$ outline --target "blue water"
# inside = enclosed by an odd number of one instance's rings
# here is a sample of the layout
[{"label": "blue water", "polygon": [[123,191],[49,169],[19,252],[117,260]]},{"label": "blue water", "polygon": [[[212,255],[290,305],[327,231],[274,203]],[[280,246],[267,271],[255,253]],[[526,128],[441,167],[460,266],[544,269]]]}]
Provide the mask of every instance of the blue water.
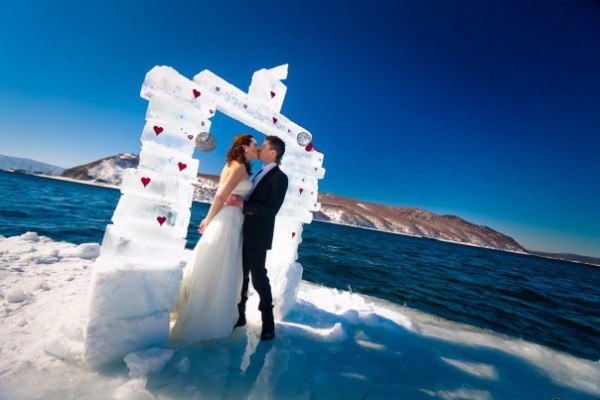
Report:
[{"label": "blue water", "polygon": [[[593,360],[600,360],[600,268],[591,266],[422,239],[329,224],[314,222],[305,226],[298,260],[304,267],[304,279],[319,284],[371,295],[448,319],[521,338],[581,357]],[[0,234],[6,236],[18,235],[28,231],[35,231],[52,239],[76,243],[101,242],[105,227],[109,223],[120,193],[116,190],[0,171]],[[194,203],[188,236],[188,249],[198,240],[197,226],[208,210],[208,205]]]}]

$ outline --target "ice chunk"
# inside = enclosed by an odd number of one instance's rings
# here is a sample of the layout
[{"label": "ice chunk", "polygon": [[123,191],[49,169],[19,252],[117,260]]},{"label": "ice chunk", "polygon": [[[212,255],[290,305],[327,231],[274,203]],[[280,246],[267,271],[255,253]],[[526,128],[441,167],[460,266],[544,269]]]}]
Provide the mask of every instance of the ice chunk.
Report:
[{"label": "ice chunk", "polygon": [[125,362],[130,371],[128,375],[132,378],[139,378],[145,376],[149,373],[160,371],[172,358],[175,350],[158,348],[152,348],[147,350],[128,354],[124,359]]},{"label": "ice chunk", "polygon": [[77,246],[76,248],[64,250],[60,253],[64,256],[89,260],[95,259],[99,254],[100,250],[100,246],[96,243],[84,243]]},{"label": "ice chunk", "polygon": [[84,349],[84,361],[91,366],[97,366],[120,359],[129,353],[153,347],[164,347],[168,341],[169,329],[169,312],[165,311],[137,318],[90,320],[87,325]]},{"label": "ice chunk", "polygon": [[250,98],[254,101],[265,105],[270,110],[277,113],[281,110],[287,89],[287,87],[280,81],[287,78],[287,64],[270,69],[262,69],[254,72],[248,93]]},{"label": "ice chunk", "polygon": [[149,170],[168,175],[174,175],[190,182],[194,182],[197,176],[199,161],[180,152],[172,150],[153,142],[143,142],[142,146],[142,150],[140,154],[139,168]]},{"label": "ice chunk", "polygon": [[40,240],[40,238],[36,232],[33,232],[29,231],[24,234],[20,235],[20,239],[21,238],[27,241],[34,242],[39,242]]},{"label": "ice chunk", "polygon": [[145,389],[147,382],[147,378],[138,378],[136,379],[132,379],[115,389],[113,393],[113,398],[117,400],[155,400],[155,396],[152,395],[149,391]]},{"label": "ice chunk", "polygon": [[267,263],[266,263],[269,279],[271,283],[272,293],[274,300],[274,314],[276,319],[283,319],[292,309],[295,305],[299,285],[302,278],[302,266],[298,263],[281,263],[268,252],[267,257]]},{"label": "ice chunk", "polygon": [[193,199],[194,187],[191,182],[182,179],[178,176],[173,174],[166,174],[152,170],[138,167],[137,169],[128,169],[124,171],[121,186],[121,192],[125,194],[131,194],[161,201],[168,201],[183,206],[189,207]]},{"label": "ice chunk", "polygon": [[200,129],[203,125],[203,121],[205,125],[209,118],[213,116],[216,110],[216,105],[211,101],[200,101],[195,106],[172,97],[153,97],[150,101],[146,115],[146,120],[160,120],[166,122],[170,122],[189,129]]},{"label": "ice chunk", "polygon": [[117,263],[127,262],[137,264],[155,267],[171,267],[178,264],[181,259],[182,253],[186,243],[184,238],[162,237],[128,229],[123,229],[114,225],[108,225],[106,229],[102,244],[101,255],[106,261],[115,258]]},{"label": "ice chunk", "polygon": [[[151,141],[163,146],[181,152],[189,157],[192,156],[195,149],[195,137],[201,132],[207,131],[207,128],[203,126],[197,126],[189,127],[178,123],[168,122],[164,122],[160,120],[152,119],[147,121],[141,136],[141,142]],[[203,125],[207,125],[205,122]]]},{"label": "ice chunk", "polygon": [[26,300],[26,295],[21,288],[16,287],[12,287],[6,294],[6,298],[9,303],[20,303]]},{"label": "ice chunk", "polygon": [[123,195],[120,199],[113,215],[112,220],[115,225],[126,227],[128,230],[144,232],[148,235],[157,235],[157,237],[174,237],[185,238],[191,215],[189,207],[181,206],[177,206],[169,202],[164,202],[132,195]]},{"label": "ice chunk", "polygon": [[157,312],[170,310],[176,303],[178,299],[179,288],[182,276],[182,270],[178,267],[161,269],[137,266],[128,270],[120,270],[109,267],[102,258],[99,258],[94,266],[94,273],[92,279],[93,290],[90,295],[89,302],[88,319],[106,319],[139,317]]}]

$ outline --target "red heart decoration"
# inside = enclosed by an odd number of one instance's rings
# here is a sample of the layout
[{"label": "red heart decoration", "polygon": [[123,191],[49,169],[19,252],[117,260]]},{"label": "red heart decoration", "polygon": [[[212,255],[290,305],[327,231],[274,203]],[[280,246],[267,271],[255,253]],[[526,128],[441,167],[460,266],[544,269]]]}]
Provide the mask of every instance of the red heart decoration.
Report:
[{"label": "red heart decoration", "polygon": [[188,139],[192,140],[194,136],[192,135],[188,135],[188,137],[187,135]]},{"label": "red heart decoration", "polygon": [[275,97],[276,93],[272,91],[269,93],[271,94],[271,98]]},{"label": "red heart decoration", "polygon": [[244,104],[243,107],[244,108],[246,109],[248,107],[247,104]]},{"label": "red heart decoration", "polygon": [[300,195],[301,194],[302,194],[304,189],[303,188],[299,188]]},{"label": "red heart decoration", "polygon": [[220,87],[216,87],[216,91],[220,91]]},{"label": "red heart decoration", "polygon": [[142,183],[145,188],[150,182],[152,180],[148,177],[142,177],[141,180]]},{"label": "red heart decoration", "polygon": [[193,92],[194,98],[198,98],[201,94],[200,91],[199,91],[195,89],[193,89]]},{"label": "red heart decoration", "polygon": [[303,183],[305,181],[303,177],[302,180]]},{"label": "red heart decoration", "polygon": [[163,225],[166,220],[166,217],[162,216],[158,216],[160,217],[157,217],[157,220],[161,226]]},{"label": "red heart decoration", "polygon": [[185,163],[179,162],[178,161],[178,166],[180,171],[185,170],[183,169],[187,168],[187,165]]},{"label": "red heart decoration", "polygon": [[306,151],[310,152],[313,148],[312,142],[308,144],[305,148]]},{"label": "red heart decoration", "polygon": [[276,121],[278,121],[276,117],[273,117],[272,120],[274,124],[278,122]]},{"label": "red heart decoration", "polygon": [[153,128],[156,134],[157,135],[158,135],[163,132],[164,128],[158,126],[154,126]]},{"label": "red heart decoration", "polygon": [[210,109],[209,108],[209,113],[212,114],[214,113],[214,110]]},{"label": "red heart decoration", "polygon": [[292,238],[294,238],[296,234],[295,232],[292,232]]}]

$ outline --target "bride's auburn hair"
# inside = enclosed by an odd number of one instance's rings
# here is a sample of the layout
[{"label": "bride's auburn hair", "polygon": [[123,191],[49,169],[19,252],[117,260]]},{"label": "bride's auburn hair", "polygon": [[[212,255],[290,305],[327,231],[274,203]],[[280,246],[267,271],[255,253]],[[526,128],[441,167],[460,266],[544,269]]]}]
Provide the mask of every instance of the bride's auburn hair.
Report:
[{"label": "bride's auburn hair", "polygon": [[232,161],[236,161],[240,163],[240,164],[244,164],[248,175],[251,175],[251,169],[249,161],[246,160],[245,155],[245,150],[243,146],[250,146],[253,140],[253,136],[249,134],[239,134],[233,138],[231,147],[227,150],[226,157],[226,163],[229,165]]}]

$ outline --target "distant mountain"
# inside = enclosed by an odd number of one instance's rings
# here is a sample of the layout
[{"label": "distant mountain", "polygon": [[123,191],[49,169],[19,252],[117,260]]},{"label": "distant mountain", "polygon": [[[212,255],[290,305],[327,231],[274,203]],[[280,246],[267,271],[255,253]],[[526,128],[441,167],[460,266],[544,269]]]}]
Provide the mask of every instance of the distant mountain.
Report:
[{"label": "distant mountain", "polygon": [[[128,168],[136,168],[139,163],[139,156],[134,154],[129,154],[125,153],[95,161],[91,163],[71,168],[64,171],[61,176],[73,179],[115,186],[119,186],[121,182],[124,170]],[[198,179],[195,185],[196,189],[194,195],[195,201],[207,202],[211,202],[216,192],[218,181],[218,176],[202,174],[198,174]]]},{"label": "distant mountain", "polygon": [[0,155],[0,170],[14,170],[40,174],[55,175],[60,175],[65,170],[64,168],[24,158],[10,157],[11,156]]},{"label": "distant mountain", "polygon": [[456,216],[450,215],[440,215],[417,208],[387,206],[355,200],[332,194],[319,194],[319,201],[322,205],[321,210],[317,215],[316,219],[343,224],[436,239],[490,248],[524,253],[528,252],[512,238],[485,226],[476,225]]},{"label": "distant mountain", "polygon": [[537,256],[550,258],[563,260],[568,261],[581,263],[593,265],[600,266],[600,258],[580,255],[576,254],[568,253],[553,253],[543,252],[531,250],[527,250],[528,253]]},{"label": "distant mountain", "polygon": [[[387,206],[365,202],[332,194],[319,194],[318,200],[321,204],[321,210],[315,214],[315,220],[434,239],[488,248],[515,252],[600,266],[600,259],[572,254],[557,254],[527,250],[512,238],[486,226],[476,225],[454,215],[439,215],[422,209],[407,207]],[[136,168],[139,162],[139,156],[131,154],[120,154],[66,170],[60,176],[114,186],[120,185],[123,172],[126,168]],[[195,201],[211,202],[216,192],[219,177],[215,175],[198,174],[194,196]]]}]

